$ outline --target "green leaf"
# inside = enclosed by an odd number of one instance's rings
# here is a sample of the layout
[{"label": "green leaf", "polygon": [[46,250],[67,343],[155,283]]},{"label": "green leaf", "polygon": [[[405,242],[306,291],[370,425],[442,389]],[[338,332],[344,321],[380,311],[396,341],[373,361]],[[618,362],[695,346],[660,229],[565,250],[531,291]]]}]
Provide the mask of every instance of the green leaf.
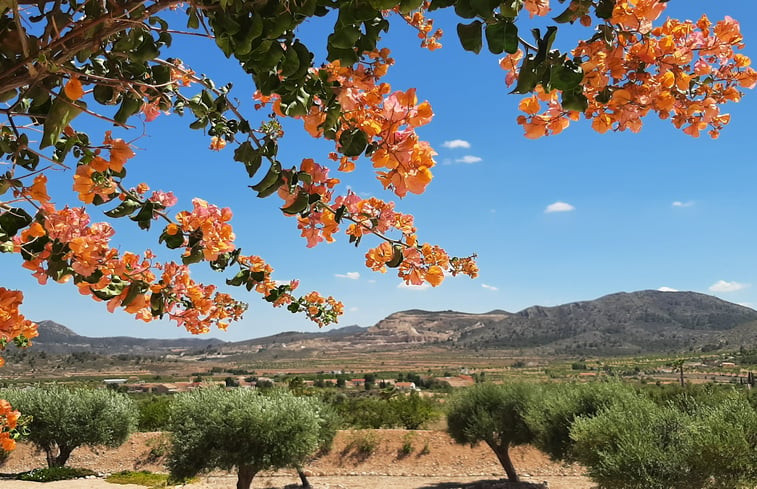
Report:
[{"label": "green leaf", "polygon": [[454,5],[455,13],[459,16],[468,19],[476,17],[476,10],[472,6],[470,0],[458,0]]},{"label": "green leaf", "polygon": [[201,262],[204,257],[203,252],[201,247],[197,246],[192,248],[190,254],[182,256],[182,262],[184,265],[188,265]]},{"label": "green leaf", "polygon": [[418,9],[422,5],[424,0],[400,0],[399,7],[399,11],[403,14],[407,14]]},{"label": "green leaf", "polygon": [[164,314],[165,310],[165,300],[162,293],[158,292],[156,293],[152,293],[150,297],[150,305],[151,313],[153,317],[158,317],[162,318]]},{"label": "green leaf", "polygon": [[505,22],[500,22],[493,24],[487,24],[485,27],[485,34],[489,51],[494,54],[500,54],[504,51],[505,41]]},{"label": "green leaf", "polygon": [[118,123],[125,124],[129,117],[137,113],[141,110],[143,104],[142,100],[137,98],[130,93],[124,94],[120,108],[113,117]]},{"label": "green leaf", "polygon": [[597,5],[595,11],[597,17],[603,19],[610,19],[612,16],[616,1],[614,0],[599,0]]},{"label": "green leaf", "polygon": [[573,23],[574,21],[587,14],[591,5],[591,0],[572,0],[566,10],[556,17],[553,18],[554,21],[560,23]]},{"label": "green leaf", "polygon": [[518,33],[518,29],[515,23],[511,21],[505,23],[505,28],[504,37],[505,41],[504,46],[504,51],[510,54],[517,53],[519,40]]},{"label": "green leaf", "polygon": [[40,144],[40,148],[43,148],[54,145],[58,140],[62,131],[68,126],[70,122],[86,108],[86,104],[81,101],[74,102],[70,100],[63,94],[59,94],[53,102],[46,116],[43,128],[43,135]]},{"label": "green leaf", "polygon": [[0,228],[7,236],[12,237],[21,229],[32,223],[32,218],[23,208],[12,208],[0,214]]},{"label": "green leaf", "polygon": [[510,18],[515,18],[518,14],[522,6],[522,0],[504,0],[500,6],[500,12],[502,16]]},{"label": "green leaf", "polygon": [[310,201],[309,203],[310,193],[300,190],[296,199],[293,203],[288,206],[280,208],[286,214],[293,215],[298,214],[308,208]]},{"label": "green leaf", "polygon": [[96,101],[101,104],[106,105],[110,105],[114,104],[115,92],[112,86],[105,85],[95,85],[93,91],[93,95]]},{"label": "green leaf", "polygon": [[339,138],[340,150],[344,155],[349,157],[358,156],[364,151],[368,143],[366,134],[362,131],[360,129],[354,128],[342,132]]},{"label": "green leaf", "polygon": [[538,82],[538,74],[537,65],[535,64],[533,55],[528,55],[523,61],[520,68],[518,80],[516,87],[511,93],[524,94],[532,92]]},{"label": "green leaf", "polygon": [[368,0],[370,5],[374,8],[378,10],[386,10],[390,9],[398,4],[396,0]]},{"label": "green leaf", "polygon": [[385,265],[390,268],[396,268],[402,263],[403,259],[403,251],[402,246],[398,245],[393,245],[393,252],[392,259]]},{"label": "green leaf", "polygon": [[339,28],[335,27],[335,31],[328,36],[328,44],[334,48],[339,49],[350,49],[354,48],[356,42],[360,36],[360,31],[355,25],[349,25]]},{"label": "green leaf", "polygon": [[561,64],[557,64],[552,67],[550,81],[552,86],[557,89],[564,91],[572,91],[578,87],[583,80],[583,71],[580,65],[577,64],[570,60],[566,60]]},{"label": "green leaf", "polygon": [[471,51],[477,54],[479,53],[482,47],[482,21],[476,20],[468,24],[459,23],[457,26],[457,32],[463,48],[468,51]]},{"label": "green leaf", "polygon": [[124,201],[114,208],[108,211],[104,212],[105,215],[112,218],[120,218],[129,215],[141,206],[138,202],[129,199]]},{"label": "green leaf", "polygon": [[185,241],[183,233],[177,232],[172,235],[168,233],[166,228],[159,238],[159,243],[165,242],[167,248],[172,249],[176,249],[183,246]]},{"label": "green leaf", "polygon": [[250,188],[258,192],[258,197],[264,197],[277,190],[280,185],[281,179],[281,164],[277,161],[270,166],[268,171],[261,181]]},{"label": "green leaf", "polygon": [[571,92],[562,92],[562,105],[564,109],[582,112],[586,111],[588,107],[588,101],[586,97],[582,92],[580,88],[576,90]]}]

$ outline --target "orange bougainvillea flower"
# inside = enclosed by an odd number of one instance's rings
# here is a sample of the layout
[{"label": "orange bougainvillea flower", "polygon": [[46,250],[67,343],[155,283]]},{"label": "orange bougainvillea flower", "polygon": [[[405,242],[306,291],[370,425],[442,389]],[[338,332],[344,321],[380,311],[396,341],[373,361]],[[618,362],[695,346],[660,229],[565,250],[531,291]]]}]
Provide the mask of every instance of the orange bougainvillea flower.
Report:
[{"label": "orange bougainvillea flower", "polygon": [[84,93],[82,85],[78,78],[79,77],[72,77],[66,84],[64,87],[64,91],[67,97],[72,100],[77,100],[82,97]]}]

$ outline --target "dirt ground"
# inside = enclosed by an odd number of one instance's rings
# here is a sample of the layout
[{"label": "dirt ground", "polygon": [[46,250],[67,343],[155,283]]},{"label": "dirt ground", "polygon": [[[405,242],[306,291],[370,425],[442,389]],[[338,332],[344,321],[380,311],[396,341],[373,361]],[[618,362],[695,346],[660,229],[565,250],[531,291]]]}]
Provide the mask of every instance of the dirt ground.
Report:
[{"label": "dirt ground", "polygon": [[[513,487],[499,481],[505,476],[493,453],[485,446],[470,447],[457,445],[443,432],[433,431],[375,430],[341,431],[337,436],[333,447],[329,453],[307,465],[307,472],[312,485],[317,489],[502,489]],[[102,449],[78,448],[71,456],[68,466],[87,468],[105,474],[126,470],[148,470],[154,472],[165,472],[163,461],[167,445],[166,436],[160,433],[136,433],[118,449]],[[581,466],[555,464],[532,446],[514,447],[511,451],[513,462],[523,481],[537,483],[547,481],[549,489],[589,489],[594,486],[583,474]],[[35,452],[30,445],[21,444],[0,469],[0,473],[10,474],[44,466],[44,455]],[[300,481],[292,469],[258,474],[253,483],[254,488],[280,489],[295,486]],[[236,480],[233,475],[223,472],[214,472],[199,477],[197,482],[188,485],[187,489],[211,489],[234,488]],[[97,478],[44,484],[45,489],[117,489]],[[1,480],[2,489],[30,489],[44,487],[37,483]],[[124,488],[136,489],[141,486],[120,486]],[[360,451],[361,444],[369,449]]]}]

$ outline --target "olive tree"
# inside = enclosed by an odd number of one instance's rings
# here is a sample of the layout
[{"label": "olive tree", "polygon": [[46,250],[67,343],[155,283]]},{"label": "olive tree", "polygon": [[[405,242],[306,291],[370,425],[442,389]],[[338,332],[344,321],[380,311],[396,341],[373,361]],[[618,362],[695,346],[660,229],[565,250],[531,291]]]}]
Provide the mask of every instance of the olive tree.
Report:
[{"label": "olive tree", "polygon": [[3,391],[0,396],[8,400],[26,415],[30,415],[31,419],[28,424],[28,440],[45,453],[48,467],[61,467],[65,465],[72,452],[80,446],[95,446],[102,445],[112,447],[120,446],[136,426],[137,411],[132,401],[124,395],[105,389],[68,388],[58,385],[52,385],[20,389],[8,389]]},{"label": "olive tree", "polygon": [[484,383],[463,390],[451,399],[448,414],[448,432],[457,443],[474,445],[483,441],[493,450],[504,469],[509,480],[518,482],[518,476],[509,455],[510,446],[528,443],[533,440],[533,434],[525,419],[528,406],[538,391],[540,386],[518,383],[499,385]]},{"label": "olive tree", "polygon": [[757,482],[757,414],[743,396],[732,394],[716,405],[705,403],[695,406],[691,403],[684,409],[672,402],[661,405],[641,396],[624,399],[601,411],[595,416],[575,419],[570,434],[575,443],[574,452],[576,459],[587,467],[589,476],[603,489],[728,489],[753,487]]},{"label": "olive tree", "polygon": [[573,443],[570,437],[570,429],[574,421],[580,417],[591,417],[616,402],[637,395],[632,387],[612,380],[611,382],[595,382],[580,384],[548,384],[543,387],[543,394],[538,402],[531,403],[526,414],[526,420],[534,435],[533,444],[555,460],[573,459],[571,450]]},{"label": "olive tree", "polygon": [[290,393],[278,391],[265,395],[246,389],[235,389],[230,391],[214,388],[208,388],[177,395],[172,405],[171,418],[172,443],[168,466],[173,477],[181,480],[212,469],[237,470],[237,489],[249,489],[255,475],[262,470],[286,467],[300,467],[323,443],[324,407],[315,399],[294,396]]}]

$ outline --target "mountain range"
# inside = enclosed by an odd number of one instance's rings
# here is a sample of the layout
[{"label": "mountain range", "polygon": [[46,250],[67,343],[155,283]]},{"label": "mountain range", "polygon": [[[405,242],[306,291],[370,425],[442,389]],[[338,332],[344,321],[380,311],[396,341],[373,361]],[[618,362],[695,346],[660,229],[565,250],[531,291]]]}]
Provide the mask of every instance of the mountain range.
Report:
[{"label": "mountain range", "polygon": [[616,293],[588,301],[576,302],[552,307],[534,306],[515,313],[499,310],[478,314],[453,311],[433,311],[409,310],[392,314],[370,327],[351,326],[312,333],[289,332],[238,342],[194,338],[167,340],[122,337],[96,338],[79,336],[70,329],[51,321],[39,321],[40,336],[34,341],[35,348],[56,353],[88,350],[101,353],[151,353],[158,354],[179,350],[185,351],[254,352],[263,349],[279,349],[304,351],[391,350],[435,345],[453,349],[515,349],[546,353],[587,354],[632,354],[690,350],[701,351],[757,346],[757,311],[704,294],[692,292],[666,292],[648,290],[628,293]]}]

